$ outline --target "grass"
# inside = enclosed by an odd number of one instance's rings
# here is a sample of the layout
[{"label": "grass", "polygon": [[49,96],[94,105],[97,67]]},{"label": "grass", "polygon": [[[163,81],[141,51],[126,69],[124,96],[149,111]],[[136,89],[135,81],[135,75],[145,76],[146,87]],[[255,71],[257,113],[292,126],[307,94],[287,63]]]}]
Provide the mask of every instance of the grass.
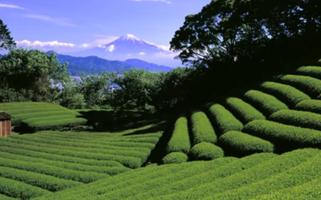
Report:
[{"label": "grass", "polygon": [[186,117],[179,117],[175,123],[175,126],[171,137],[167,145],[167,152],[181,152],[188,153],[191,147],[191,144],[189,136],[188,125],[188,121]]},{"label": "grass", "polygon": [[204,112],[194,112],[191,116],[191,123],[192,129],[191,131],[194,145],[199,143],[204,142],[216,143],[217,139],[216,133],[215,132],[211,124],[211,123]]},{"label": "grass", "polygon": [[241,132],[237,131],[231,131],[226,133],[219,138],[219,145],[223,147],[223,148],[229,155],[238,156],[244,156],[249,155],[254,153],[267,152],[273,152],[274,150],[274,145],[270,142],[265,140],[258,137],[253,136],[246,133]]},{"label": "grass", "polygon": [[86,119],[82,118],[78,112],[70,110],[59,105],[47,103],[33,102],[18,102],[14,103],[0,103],[0,110],[4,111],[8,113],[12,116],[14,125],[19,126],[28,126],[22,130],[28,129],[32,129],[33,131],[38,130],[50,129],[57,128],[61,128],[67,126],[72,126],[84,124],[86,123]]},{"label": "grass", "polygon": [[219,104],[213,104],[209,109],[209,113],[210,113],[212,118],[215,125],[219,131],[219,135],[221,135],[225,133],[226,132],[233,130],[242,130],[243,126],[243,124],[229,111],[223,106]]}]

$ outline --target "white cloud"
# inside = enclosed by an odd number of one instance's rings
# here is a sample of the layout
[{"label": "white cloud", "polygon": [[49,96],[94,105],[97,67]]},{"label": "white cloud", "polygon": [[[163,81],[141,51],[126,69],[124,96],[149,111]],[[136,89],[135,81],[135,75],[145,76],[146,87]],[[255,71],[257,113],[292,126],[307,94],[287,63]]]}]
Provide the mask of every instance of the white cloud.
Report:
[{"label": "white cloud", "polygon": [[107,47],[107,49],[109,52],[113,52],[115,49],[115,45],[111,45]]},{"label": "white cloud", "polygon": [[132,0],[130,1],[137,2],[152,2],[159,3],[172,4],[172,1],[168,0]]},{"label": "white cloud", "polygon": [[95,35],[96,39],[95,39],[92,41],[86,44],[90,45],[88,46],[90,47],[102,47],[107,44],[110,43],[118,38],[118,36],[104,35]]},{"label": "white cloud", "polygon": [[24,10],[25,8],[18,5],[12,4],[0,3],[0,8],[16,9]]},{"label": "white cloud", "polygon": [[43,21],[51,23],[62,26],[75,27],[76,25],[69,20],[70,19],[62,18],[57,18],[46,15],[36,14],[25,14],[24,17],[41,21]]},{"label": "white cloud", "polygon": [[147,54],[144,52],[139,52],[140,57],[141,56],[145,56]]},{"label": "white cloud", "polygon": [[17,45],[21,47],[33,48],[37,48],[54,47],[72,48],[76,47],[76,45],[72,43],[64,42],[60,42],[56,40],[54,41],[40,41],[36,40],[34,41],[26,40],[22,40],[20,41],[16,41]]}]

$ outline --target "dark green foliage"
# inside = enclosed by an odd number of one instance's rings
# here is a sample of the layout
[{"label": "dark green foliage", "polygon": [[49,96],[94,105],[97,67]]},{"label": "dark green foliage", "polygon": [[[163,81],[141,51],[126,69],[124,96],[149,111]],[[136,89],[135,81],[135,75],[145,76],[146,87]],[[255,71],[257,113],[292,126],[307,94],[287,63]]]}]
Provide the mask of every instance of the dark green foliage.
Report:
[{"label": "dark green foliage", "polygon": [[281,100],[287,103],[291,106],[293,107],[298,103],[304,100],[307,100],[311,98],[308,95],[301,91],[289,85],[284,84],[280,83],[272,82],[263,82],[265,83],[261,84],[261,88],[268,93],[269,93],[275,96]]},{"label": "dark green foliage", "polygon": [[298,104],[297,104],[295,108],[299,110],[301,110],[313,112],[321,114],[321,100],[307,100],[303,101]]},{"label": "dark green foliage", "polygon": [[243,156],[255,153],[266,152],[273,152],[274,148],[273,144],[268,141],[265,140],[239,131],[230,131],[222,135],[219,139],[219,145],[222,146],[225,151],[230,154],[236,156]]},{"label": "dark green foliage", "polygon": [[265,116],[251,105],[238,98],[231,97],[226,100],[226,103],[230,109],[243,123],[247,123],[254,120],[261,119],[265,119]]},{"label": "dark green foliage", "polygon": [[306,111],[286,110],[281,110],[271,115],[270,118],[271,120],[286,124],[302,127],[308,128],[321,130],[321,114],[318,114]]},{"label": "dark green foliage", "polygon": [[288,84],[293,86],[305,92],[313,97],[316,97],[321,94],[321,80],[312,77],[300,75],[285,75],[280,78],[281,81]]},{"label": "dark green foliage", "polygon": [[211,143],[206,142],[202,142],[193,146],[190,151],[190,155],[193,160],[213,160],[224,156],[224,154],[223,150],[219,147]]},{"label": "dark green foliage", "polygon": [[0,177],[0,193],[15,198],[24,200],[25,199],[29,199],[37,197],[43,195],[44,195],[49,192],[47,190],[41,189],[37,187],[32,186],[21,182],[9,179]]},{"label": "dark green foliage", "polygon": [[228,131],[233,130],[242,130],[243,126],[243,125],[234,115],[221,105],[219,104],[213,104],[209,109],[209,114],[210,112],[212,119],[213,117],[213,123],[215,123],[218,130],[220,134],[221,135]]},{"label": "dark green foliage", "polygon": [[244,96],[248,102],[255,106],[256,107],[266,115],[268,116],[277,111],[288,108],[287,105],[282,102],[273,96],[256,90],[250,90],[244,94]]},{"label": "dark green foliage", "polygon": [[[54,54],[47,54],[37,50],[33,50],[15,49],[0,58],[0,84],[3,88],[14,91],[24,98],[33,101],[53,101],[59,92],[58,84],[64,85],[69,79],[65,65],[59,64]],[[0,99],[1,102],[7,102],[7,99]]]},{"label": "dark green foliage", "polygon": [[192,140],[194,145],[198,143],[205,142],[216,143],[217,139],[216,133],[215,132],[211,124],[211,123],[204,112],[194,112],[191,116],[192,136]]},{"label": "dark green foliage", "polygon": [[189,136],[188,127],[188,120],[185,118],[187,117],[181,117],[176,120],[174,129],[171,137],[167,145],[167,152],[181,152],[188,153],[191,147],[191,144]]},{"label": "dark green foliage", "polygon": [[256,120],[247,124],[244,128],[244,132],[245,132],[270,141],[276,145],[280,148],[286,149],[305,147],[321,147],[321,132],[313,129],[303,128],[295,126],[281,124],[281,123],[264,120]]},{"label": "dark green foliage", "polygon": [[172,152],[168,154],[162,159],[162,161],[164,164],[181,163],[186,162],[188,160],[188,156],[184,153],[180,152]]},{"label": "dark green foliage", "polygon": [[3,49],[10,50],[14,48],[15,48],[16,45],[14,40],[11,36],[10,32],[7,27],[1,19],[0,20],[0,50]]},{"label": "dark green foliage", "polygon": [[296,72],[303,75],[315,77],[316,78],[321,79],[321,67],[319,66],[301,66],[303,67],[299,67],[296,71],[298,71]]}]

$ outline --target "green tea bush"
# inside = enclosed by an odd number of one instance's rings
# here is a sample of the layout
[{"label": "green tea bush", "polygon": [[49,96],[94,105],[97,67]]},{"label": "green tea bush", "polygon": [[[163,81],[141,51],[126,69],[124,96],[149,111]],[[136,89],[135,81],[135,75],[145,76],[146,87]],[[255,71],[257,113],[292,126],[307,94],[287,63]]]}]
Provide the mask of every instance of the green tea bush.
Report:
[{"label": "green tea bush", "polygon": [[222,135],[219,139],[219,145],[228,153],[235,156],[243,156],[255,153],[266,152],[273,152],[274,149],[274,145],[270,142],[252,135],[238,131],[230,131]]},{"label": "green tea bush", "polygon": [[215,132],[211,124],[211,123],[204,112],[195,112],[191,115],[192,137],[193,143],[194,145],[198,143],[205,142],[215,143],[217,141],[217,137]]},{"label": "green tea bush", "polygon": [[316,78],[321,79],[321,67],[319,66],[301,66],[303,67],[299,67],[296,71],[297,71],[297,73],[304,75],[311,76]]},{"label": "green tea bush", "polygon": [[168,154],[162,159],[162,161],[164,164],[181,163],[186,162],[188,160],[188,156],[184,153],[180,152],[172,152]]},{"label": "green tea bush", "polygon": [[316,97],[321,94],[321,80],[312,77],[301,75],[285,75],[280,78],[280,81],[291,85],[305,92],[313,97]]},{"label": "green tea bush", "polygon": [[270,118],[271,120],[286,124],[302,127],[311,128],[321,130],[321,114],[318,114],[306,111],[286,110],[281,110],[271,115]]},{"label": "green tea bush", "polygon": [[256,136],[270,141],[275,144],[280,145],[285,149],[289,148],[312,147],[321,147],[321,131],[316,130],[312,129],[304,128],[288,125],[283,124],[276,122],[265,120],[256,120],[247,124],[244,128],[244,132],[246,132]]},{"label": "green tea bush", "polygon": [[308,111],[309,111],[321,114],[321,100],[307,100],[303,101],[298,104],[297,104],[295,108],[299,110]]},{"label": "green tea bush", "polygon": [[226,100],[226,104],[227,104],[229,109],[244,123],[247,123],[254,120],[261,119],[265,119],[265,116],[259,111],[255,108],[249,104],[238,98],[231,97]]},{"label": "green tea bush", "polygon": [[5,167],[0,167],[0,176],[3,177],[27,183],[28,184],[39,187],[43,189],[48,190],[53,192],[81,185],[81,183],[69,180],[57,178],[52,176],[48,176],[48,175],[31,172],[17,169]]},{"label": "green tea bush", "polygon": [[277,111],[288,108],[287,105],[282,102],[273,96],[256,90],[250,90],[244,94],[244,96],[248,102],[252,104],[268,116]]},{"label": "green tea bush", "polygon": [[221,135],[228,131],[233,130],[242,130],[243,126],[243,124],[229,111],[226,108],[219,104],[213,104],[209,109],[209,114],[210,112],[212,119],[213,117],[213,123],[215,123],[217,128],[218,128],[220,135]]},{"label": "green tea bush", "polygon": [[188,153],[191,147],[191,144],[189,136],[188,127],[188,121],[186,117],[181,117],[176,120],[174,129],[171,137],[167,145],[167,152],[181,152]]},{"label": "green tea bush", "polygon": [[213,160],[224,156],[224,151],[219,147],[211,143],[205,142],[201,142],[203,143],[199,143],[193,146],[190,151],[190,155],[193,160]]},{"label": "green tea bush", "polygon": [[53,129],[58,129],[65,126],[72,126],[85,124],[88,121],[85,119],[80,117],[80,115],[77,111],[70,110],[59,105],[47,103],[35,102],[15,102],[13,103],[0,103],[0,109],[8,113],[13,117],[13,121],[16,126],[20,126],[22,123],[28,127],[34,130]]},{"label": "green tea bush", "polygon": [[1,177],[0,178],[0,193],[12,197],[19,199],[29,199],[37,197],[45,194],[49,192],[45,190],[37,187],[36,187],[17,181]]},{"label": "green tea bush", "polygon": [[262,90],[266,91],[266,92],[271,94],[290,105],[292,107],[293,107],[298,103],[304,100],[307,100],[311,98],[308,95],[301,91],[289,85],[280,83],[272,82],[264,82],[261,86]]}]

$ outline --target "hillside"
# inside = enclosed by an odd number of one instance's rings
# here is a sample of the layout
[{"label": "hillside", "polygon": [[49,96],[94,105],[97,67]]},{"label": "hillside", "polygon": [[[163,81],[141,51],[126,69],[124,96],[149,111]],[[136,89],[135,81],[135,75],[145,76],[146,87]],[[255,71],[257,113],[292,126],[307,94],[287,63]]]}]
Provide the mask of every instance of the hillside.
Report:
[{"label": "hillside", "polygon": [[123,61],[113,61],[94,56],[82,57],[77,57],[59,54],[57,54],[57,59],[62,63],[66,63],[68,66],[68,72],[74,76],[84,74],[98,74],[106,72],[122,73],[129,70],[134,69],[140,69],[152,72],[166,72],[171,70],[172,68],[147,62],[137,59],[130,59]]},{"label": "hillside", "polygon": [[320,98],[321,90],[321,67],[317,66],[305,66],[297,69],[294,74],[283,75],[278,77],[274,80],[265,82],[256,88],[245,92],[243,96],[239,97],[230,97],[219,103],[212,104],[202,111],[195,111],[190,115],[181,116],[175,123],[173,132],[166,149],[167,154],[163,159],[164,163],[180,162],[203,159],[210,160],[223,156],[223,151],[226,156],[243,156],[255,153],[266,152],[270,152],[281,153],[295,149],[305,147],[314,147],[321,148],[321,102]]},{"label": "hillside", "polygon": [[111,178],[104,179],[94,183],[85,186],[81,186],[52,195],[47,195],[36,199],[39,200],[51,200],[66,199],[70,200],[101,199],[174,199],[178,200],[210,199],[224,199],[224,200],[237,199],[306,199],[307,195],[312,198],[307,199],[318,199],[320,186],[320,175],[321,151],[314,149],[303,149],[283,154],[279,156],[271,153],[263,153],[253,155],[239,159],[238,158],[228,157],[206,162],[198,162],[158,166],[153,166],[128,172]]}]

